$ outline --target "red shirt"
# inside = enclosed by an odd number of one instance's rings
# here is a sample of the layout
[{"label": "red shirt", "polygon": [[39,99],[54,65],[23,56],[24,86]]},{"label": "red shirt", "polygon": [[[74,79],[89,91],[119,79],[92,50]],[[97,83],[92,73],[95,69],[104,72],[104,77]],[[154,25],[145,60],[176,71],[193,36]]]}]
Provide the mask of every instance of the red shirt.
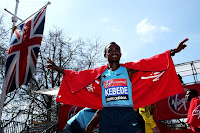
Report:
[{"label": "red shirt", "polygon": [[187,121],[186,121],[189,125],[193,132],[198,132],[195,130],[195,126],[196,128],[200,128],[200,99],[198,97],[194,97],[194,99],[193,97],[190,103],[190,106],[188,110]]}]

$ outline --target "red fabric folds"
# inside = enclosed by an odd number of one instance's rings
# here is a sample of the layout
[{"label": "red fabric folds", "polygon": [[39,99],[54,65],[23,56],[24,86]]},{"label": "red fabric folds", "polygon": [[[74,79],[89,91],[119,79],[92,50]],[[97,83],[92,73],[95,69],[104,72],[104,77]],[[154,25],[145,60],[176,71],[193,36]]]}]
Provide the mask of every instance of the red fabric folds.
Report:
[{"label": "red fabric folds", "polygon": [[188,110],[187,120],[186,122],[190,125],[190,129],[191,128],[193,132],[197,132],[198,129],[195,128],[200,128],[200,99],[198,97],[194,97],[194,99],[193,97],[190,103],[190,106]]},{"label": "red fabric folds", "polygon": [[[137,108],[145,106],[167,97],[173,95],[184,92],[175,70],[173,62],[170,55],[170,51],[165,51],[167,52],[152,57],[147,59],[143,59],[138,62],[134,63],[135,62],[129,62],[121,65],[128,68],[138,70],[132,77],[132,96],[133,100],[134,108]],[[94,69],[77,72],[70,70],[65,70],[65,75],[63,78],[61,86],[56,100],[61,103],[80,106],[83,107],[87,107],[97,109],[102,109],[101,91],[100,80],[96,79],[107,69],[107,65]]]}]

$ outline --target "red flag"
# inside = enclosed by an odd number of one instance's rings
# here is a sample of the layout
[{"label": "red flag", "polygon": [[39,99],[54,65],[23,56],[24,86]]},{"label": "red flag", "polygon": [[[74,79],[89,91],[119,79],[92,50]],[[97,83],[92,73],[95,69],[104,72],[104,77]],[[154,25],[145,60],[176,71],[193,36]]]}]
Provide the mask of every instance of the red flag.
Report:
[{"label": "red flag", "polygon": [[[138,63],[131,62],[124,64],[120,64],[123,66],[131,69],[140,70],[134,74],[133,73],[132,80],[132,96],[134,108],[137,108],[152,104],[159,100],[175,94],[182,93],[183,89],[180,82],[175,70],[173,62],[170,55],[170,51],[166,52],[152,57],[152,58],[140,60]],[[102,109],[101,90],[100,80],[96,79],[107,69],[107,65],[94,69],[77,72],[70,70],[65,70],[65,76],[63,76],[63,80],[57,97],[57,101],[62,103],[97,109]]]}]

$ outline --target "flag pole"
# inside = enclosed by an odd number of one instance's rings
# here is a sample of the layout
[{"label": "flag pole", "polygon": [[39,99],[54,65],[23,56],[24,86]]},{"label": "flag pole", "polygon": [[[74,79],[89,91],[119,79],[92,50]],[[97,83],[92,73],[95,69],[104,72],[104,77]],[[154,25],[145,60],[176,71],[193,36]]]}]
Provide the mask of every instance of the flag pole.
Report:
[{"label": "flag pole", "polygon": [[[0,109],[0,120],[1,122],[3,107],[4,103],[6,94],[6,91],[7,85],[5,77],[4,80],[1,94]],[[15,14],[14,15],[12,18],[13,25],[12,26],[11,37],[9,38],[12,38],[12,33],[13,35],[15,25],[18,19],[16,16],[17,16],[17,12],[18,8],[19,0],[16,0]]]},{"label": "flag pole", "polygon": [[31,15],[21,22],[16,26],[18,26],[23,23],[36,13],[46,6],[52,3],[49,1],[48,0],[47,4],[42,7]]},{"label": "flag pole", "polygon": [[12,38],[12,35],[14,31],[15,25],[18,19],[19,18],[15,16],[17,16],[17,12],[18,8],[19,0],[16,0],[15,14],[14,15],[12,18],[13,26],[12,25],[11,37],[9,38]]},{"label": "flag pole", "polygon": [[6,93],[7,84],[5,78],[4,80],[1,94],[0,108],[0,120],[1,122],[3,108],[4,103],[5,99]]},{"label": "flag pole", "polygon": [[[24,22],[36,13],[41,9],[50,4],[52,3],[49,1],[48,0],[47,4],[34,13],[28,17],[24,20],[20,19],[19,17],[15,16],[16,18],[22,21],[22,22],[17,25],[16,26],[16,27],[23,23]],[[7,9],[3,9],[12,15],[14,16],[14,14],[13,14],[9,11]],[[13,29],[14,28],[11,28],[7,31],[5,32],[7,32],[12,29]],[[11,34],[15,31],[12,30]],[[4,37],[0,38],[2,40],[6,35]],[[12,37],[13,36],[11,36],[11,37]]]},{"label": "flag pole", "polygon": [[[5,8],[4,10],[10,14],[14,16],[15,16],[14,14],[9,11]],[[18,19],[21,21],[23,21],[23,20],[16,16],[17,18]]]}]

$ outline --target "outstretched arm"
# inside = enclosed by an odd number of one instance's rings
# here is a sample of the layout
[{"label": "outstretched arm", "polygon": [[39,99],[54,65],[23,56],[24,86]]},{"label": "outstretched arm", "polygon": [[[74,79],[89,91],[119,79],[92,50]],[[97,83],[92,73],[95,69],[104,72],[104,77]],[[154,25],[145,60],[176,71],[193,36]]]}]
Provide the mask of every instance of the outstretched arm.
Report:
[{"label": "outstretched arm", "polygon": [[58,72],[63,74],[64,76],[65,74],[64,68],[63,70],[62,68],[55,65],[55,63],[48,58],[47,57],[47,62],[50,64],[45,66],[47,67],[45,68],[49,68],[54,70]]},{"label": "outstretched arm", "polygon": [[181,51],[186,47],[188,46],[185,44],[184,43],[190,39],[187,38],[185,39],[180,43],[179,44],[177,47],[177,48],[171,50],[171,56],[173,56],[177,53]]}]

